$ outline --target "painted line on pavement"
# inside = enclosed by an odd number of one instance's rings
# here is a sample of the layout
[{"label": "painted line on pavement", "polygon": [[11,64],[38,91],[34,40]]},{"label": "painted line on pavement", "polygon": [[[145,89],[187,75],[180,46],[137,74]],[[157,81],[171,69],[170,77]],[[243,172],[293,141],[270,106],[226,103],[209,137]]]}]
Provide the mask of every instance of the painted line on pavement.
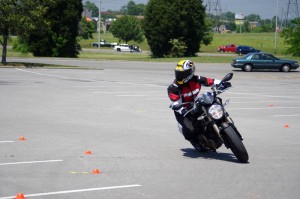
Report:
[{"label": "painted line on pavement", "polygon": [[39,75],[44,76],[55,77],[65,79],[71,79],[68,77],[57,75],[45,74],[31,71],[17,68],[15,69],[21,71],[25,72]]},{"label": "painted line on pavement", "polygon": [[64,76],[48,74],[44,73],[40,73],[27,70],[16,68],[15,69],[17,70],[30,73],[39,75],[43,76],[54,77],[64,79],[77,80],[93,82],[101,81],[102,82],[111,83],[124,84],[129,85],[140,86],[157,87],[161,87],[165,88],[167,86],[163,86],[151,84],[140,84],[128,82],[115,81],[99,80],[89,79],[73,78]]},{"label": "painted line on pavement", "polygon": [[275,117],[296,117],[300,116],[300,114],[295,114],[291,115],[272,115]]},{"label": "painted line on pavement", "polygon": [[2,143],[11,143],[16,141],[0,141],[0,145]]},{"label": "painted line on pavement", "polygon": [[171,104],[171,102],[170,99],[167,97],[161,98],[157,97],[159,98],[148,98],[144,100],[169,100]]},{"label": "painted line on pavement", "polygon": [[25,164],[29,164],[42,163],[58,162],[62,162],[64,160],[44,160],[42,161],[33,161],[19,162],[4,163],[0,163],[0,166],[11,165]]},{"label": "painted line on pavement", "polygon": [[164,91],[107,91],[109,92],[103,91],[96,91],[92,93],[101,94],[114,94],[129,93],[154,93],[158,92],[160,93]]},{"label": "painted line on pavement", "polygon": [[[24,194],[25,198],[31,197],[46,196],[51,195],[68,194],[73,193],[86,192],[95,191],[106,190],[115,189],[130,188],[143,186],[138,184],[134,184],[132,185],[115,186],[107,187],[92,188],[86,189],[70,190],[64,191],[50,192],[46,193],[28,194]],[[10,196],[6,197],[1,197],[0,199],[11,199],[17,197],[15,196]]]},{"label": "painted line on pavement", "polygon": [[299,109],[300,107],[269,107],[265,108],[230,108],[226,110],[267,110],[282,109]]},{"label": "painted line on pavement", "polygon": [[118,97],[146,97],[146,95],[115,95]]},{"label": "painted line on pavement", "polygon": [[76,80],[87,81],[95,82],[97,80],[87,79],[73,78],[64,76],[56,75],[41,73],[31,71],[22,69],[16,68],[17,70],[25,72],[39,75],[44,76],[59,78],[64,79]]},{"label": "painted line on pavement", "polygon": [[252,103],[250,104],[257,103],[284,103],[299,102],[297,101],[250,101],[246,102],[244,101],[242,102],[229,102],[232,103],[237,104],[248,103]]},{"label": "painted line on pavement", "polygon": [[257,96],[263,97],[278,98],[293,99],[300,99],[300,97],[286,96],[280,96],[272,95],[268,95],[261,93],[244,93],[232,92],[228,92],[229,95],[229,93],[231,94],[246,95],[250,96],[254,96],[259,97]]}]

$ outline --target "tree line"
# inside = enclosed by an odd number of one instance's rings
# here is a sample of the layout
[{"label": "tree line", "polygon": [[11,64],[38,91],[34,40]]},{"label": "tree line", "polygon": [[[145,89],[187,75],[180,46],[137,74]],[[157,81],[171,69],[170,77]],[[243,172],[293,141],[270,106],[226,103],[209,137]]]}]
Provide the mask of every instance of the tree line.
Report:
[{"label": "tree line", "polygon": [[79,50],[77,41],[79,25],[83,8],[81,0],[67,0],[69,1],[61,0],[0,0],[0,32],[2,36],[0,42],[3,47],[2,52],[2,63],[6,63],[7,43],[10,35],[17,35],[19,43],[17,48],[25,52],[31,52],[35,56],[64,57],[75,57],[79,54]]},{"label": "tree line", "polygon": [[[209,45],[213,39],[212,26],[226,23],[232,30],[236,29],[234,21],[234,13],[228,12],[224,14],[221,18],[205,13],[205,7],[201,0],[149,0],[148,5],[137,4],[133,1],[130,1],[118,11],[110,11],[103,15],[101,20],[108,18],[113,18],[119,15],[124,15],[115,20],[112,24],[110,30],[115,37],[126,42],[132,40],[137,42],[141,42],[146,39],[154,57],[171,57],[194,56],[200,49],[202,45]],[[79,39],[86,39],[91,37],[96,28],[94,24],[81,16],[84,5],[92,12],[92,16],[98,17],[99,11],[96,5],[88,1],[83,5],[81,0],[0,0],[0,42],[2,46],[2,63],[6,63],[6,59],[7,43],[10,35],[18,35],[18,42],[15,48],[25,52],[31,52],[35,56],[64,57],[77,57],[80,52]],[[294,47],[295,41],[299,41],[300,34],[299,25],[299,20],[293,20],[290,27],[285,29],[282,34],[285,39],[286,43],[293,47],[288,49],[288,53],[300,56],[298,47]],[[246,15],[243,32],[252,31],[247,29],[247,22],[252,21],[257,21],[262,24],[256,32],[273,32],[275,27],[273,26],[274,20],[261,20],[258,14]],[[145,16],[142,20],[135,16]]]}]

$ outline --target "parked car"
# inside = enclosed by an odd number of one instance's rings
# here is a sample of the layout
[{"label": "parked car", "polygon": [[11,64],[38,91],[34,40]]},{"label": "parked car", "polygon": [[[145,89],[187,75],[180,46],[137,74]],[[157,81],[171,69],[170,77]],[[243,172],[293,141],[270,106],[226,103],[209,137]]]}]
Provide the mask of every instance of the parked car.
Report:
[{"label": "parked car", "polygon": [[228,44],[230,45],[222,46],[218,47],[218,51],[221,52],[235,52],[237,47],[235,44]]},{"label": "parked car", "polygon": [[[115,42],[110,43],[105,41],[106,40],[101,40],[100,43],[100,47],[113,47],[117,45],[119,45]],[[92,45],[94,47],[98,47],[99,46],[99,42],[93,42]]]},{"label": "parked car", "polygon": [[114,46],[114,49],[121,52],[121,51],[126,52],[141,52],[141,50],[138,46],[126,44],[122,44]]},{"label": "parked car", "polygon": [[239,47],[238,45],[235,51],[237,54],[241,55],[255,52],[259,52],[261,51],[250,46],[248,46],[240,45]]},{"label": "parked car", "polygon": [[132,52],[131,51],[131,49],[130,49],[128,44],[121,44],[114,46],[113,50],[114,49],[118,51]]},{"label": "parked car", "polygon": [[98,47],[100,43],[100,46],[103,46],[104,45],[106,41],[102,39],[102,40],[99,41],[101,42],[93,42],[92,45],[94,47]]},{"label": "parked car", "polygon": [[233,59],[231,65],[235,68],[239,68],[245,71],[249,72],[253,70],[254,69],[273,69],[278,70],[283,72],[287,72],[291,70],[291,69],[295,69],[299,68],[299,64],[297,61],[291,60],[280,59],[268,53],[259,52],[257,53],[250,53],[242,57],[237,58]]},{"label": "parked car", "polygon": [[111,45],[109,46],[113,47],[119,44],[117,42],[113,42],[109,44]]}]

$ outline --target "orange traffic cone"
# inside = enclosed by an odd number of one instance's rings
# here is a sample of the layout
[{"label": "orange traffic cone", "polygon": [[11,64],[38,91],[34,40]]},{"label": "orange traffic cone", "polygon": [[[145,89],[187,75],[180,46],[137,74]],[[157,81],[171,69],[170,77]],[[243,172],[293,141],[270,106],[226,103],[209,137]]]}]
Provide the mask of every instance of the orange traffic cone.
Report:
[{"label": "orange traffic cone", "polygon": [[89,150],[88,150],[84,153],[88,155],[92,154],[93,153]]},{"label": "orange traffic cone", "polygon": [[23,193],[18,193],[16,197],[14,198],[17,199],[25,199],[25,197]]},{"label": "orange traffic cone", "polygon": [[286,124],[285,123],[284,128],[289,128],[289,126],[290,125]]},{"label": "orange traffic cone", "polygon": [[25,137],[21,137],[18,139],[22,141],[26,140]]},{"label": "orange traffic cone", "polygon": [[100,170],[96,169],[94,169],[92,173],[93,174],[100,174],[101,173]]}]

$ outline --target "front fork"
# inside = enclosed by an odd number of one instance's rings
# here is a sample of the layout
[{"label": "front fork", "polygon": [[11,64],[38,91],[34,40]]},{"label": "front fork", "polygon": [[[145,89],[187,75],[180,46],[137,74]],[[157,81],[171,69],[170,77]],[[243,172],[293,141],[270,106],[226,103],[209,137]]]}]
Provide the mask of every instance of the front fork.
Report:
[{"label": "front fork", "polygon": [[230,125],[231,123],[231,125],[234,129],[240,139],[243,140],[243,137],[242,136],[234,124],[233,120],[232,119],[226,111],[225,115],[226,113],[226,120]]},{"label": "front fork", "polygon": [[235,126],[233,121],[232,119],[226,111],[225,114],[225,122],[222,123],[220,128],[219,126],[218,128],[218,126],[214,120],[213,120],[209,117],[210,122],[214,123],[213,124],[212,126],[214,131],[218,137],[222,140],[223,140],[221,135],[221,131],[229,126],[232,126],[235,130],[235,131],[241,140],[243,140],[243,138]]}]

